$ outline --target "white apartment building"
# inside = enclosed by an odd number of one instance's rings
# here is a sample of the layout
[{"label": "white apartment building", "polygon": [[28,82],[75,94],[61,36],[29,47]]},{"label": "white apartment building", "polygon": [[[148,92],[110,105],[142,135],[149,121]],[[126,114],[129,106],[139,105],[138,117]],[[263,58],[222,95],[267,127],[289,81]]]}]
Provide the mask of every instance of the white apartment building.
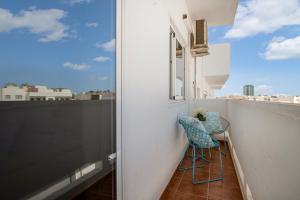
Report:
[{"label": "white apartment building", "polygon": [[28,95],[27,88],[23,87],[20,87],[13,84],[7,84],[5,87],[1,88],[0,89],[0,101],[23,101],[28,100]]},{"label": "white apartment building", "polygon": [[50,89],[45,86],[39,86],[41,85],[34,86],[24,85],[18,86],[14,84],[9,84],[4,87],[0,89],[0,100],[3,101],[38,101],[59,100],[71,100],[72,98],[72,91],[68,89],[60,88],[58,88]]},{"label": "white apartment building", "polygon": [[36,85],[33,89],[32,89],[28,91],[29,100],[32,101],[38,100],[38,101],[42,100],[40,101],[58,100],[71,100],[72,98],[72,91],[68,89],[60,88],[56,88],[50,89],[45,86]]}]

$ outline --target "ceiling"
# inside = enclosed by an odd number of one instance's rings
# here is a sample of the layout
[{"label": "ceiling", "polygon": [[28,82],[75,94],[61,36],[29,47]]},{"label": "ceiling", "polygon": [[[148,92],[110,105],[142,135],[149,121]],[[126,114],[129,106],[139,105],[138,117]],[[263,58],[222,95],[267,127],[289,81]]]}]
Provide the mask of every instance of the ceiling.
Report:
[{"label": "ceiling", "polygon": [[232,25],[234,22],[234,20],[238,4],[238,0],[186,0],[186,1],[190,15],[190,18],[193,20],[202,19],[206,19],[208,23],[208,26]]},{"label": "ceiling", "polygon": [[229,75],[223,75],[221,76],[206,76],[205,78],[209,85],[214,89],[221,89],[226,82],[229,77]]}]

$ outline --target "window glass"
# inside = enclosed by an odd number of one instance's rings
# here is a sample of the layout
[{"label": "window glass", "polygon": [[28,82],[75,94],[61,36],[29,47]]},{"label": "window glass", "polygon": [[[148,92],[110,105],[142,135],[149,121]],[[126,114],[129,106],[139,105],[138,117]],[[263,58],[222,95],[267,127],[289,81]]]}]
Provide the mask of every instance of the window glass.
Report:
[{"label": "window glass", "polygon": [[176,46],[176,77],[175,96],[178,97],[184,97],[185,87],[185,61],[184,50],[178,40],[177,39]]},{"label": "window glass", "polygon": [[181,100],[185,98],[185,50],[176,37],[176,33],[171,29],[170,34],[170,84],[169,95],[171,100]]},{"label": "window glass", "polygon": [[16,95],[16,99],[19,100],[21,100],[22,99],[22,95]]},{"label": "window glass", "polygon": [[[75,197],[79,200],[94,197],[109,199],[115,199],[116,193],[115,165],[116,161],[115,150],[115,80],[115,50],[116,0],[1,0],[0,7],[0,133],[0,177],[1,199],[5,200],[24,199],[71,199]],[[86,191],[89,186],[91,190]]]}]

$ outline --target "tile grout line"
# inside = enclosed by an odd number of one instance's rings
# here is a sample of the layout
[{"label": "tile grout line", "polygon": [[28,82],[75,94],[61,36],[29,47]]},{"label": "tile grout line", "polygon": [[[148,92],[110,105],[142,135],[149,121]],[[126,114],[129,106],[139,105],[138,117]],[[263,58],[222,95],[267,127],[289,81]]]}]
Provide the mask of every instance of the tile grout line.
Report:
[{"label": "tile grout line", "polygon": [[[210,182],[208,182],[208,187],[207,194],[207,198],[206,199],[208,200],[209,196],[209,190]],[[210,176],[211,164],[209,161],[209,174],[208,179],[210,180],[211,177]],[[211,160],[210,159],[210,161],[211,161]]]},{"label": "tile grout line", "polygon": [[[175,198],[176,195],[182,180],[185,173],[185,171],[184,171],[181,176],[179,182],[173,195]],[[176,170],[177,170],[177,169],[176,168]]]}]

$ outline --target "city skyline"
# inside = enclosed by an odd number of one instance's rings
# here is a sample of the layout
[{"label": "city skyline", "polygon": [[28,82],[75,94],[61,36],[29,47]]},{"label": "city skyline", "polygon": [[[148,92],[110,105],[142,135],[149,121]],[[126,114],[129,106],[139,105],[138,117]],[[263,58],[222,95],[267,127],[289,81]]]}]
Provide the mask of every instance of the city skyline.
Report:
[{"label": "city skyline", "polygon": [[76,92],[92,90],[100,90],[109,89],[113,91],[115,86],[115,1],[107,1],[86,0],[78,1],[70,0],[44,1],[32,0],[15,3],[15,1],[3,0],[0,6],[0,41],[2,45],[0,47],[0,85],[10,82],[18,84],[27,82],[34,85],[46,85],[52,88],[69,88]]},{"label": "city skyline", "polygon": [[229,78],[223,89],[215,92],[216,96],[223,96],[231,94],[242,94],[242,88],[244,85],[251,84],[255,86],[256,94],[265,94],[269,95],[274,94],[300,95],[300,81],[299,77],[300,71],[300,2],[296,0],[285,1],[277,0],[250,0],[246,1],[240,1],[238,8],[237,15],[233,27],[226,26],[218,28],[211,27],[209,30],[209,39],[210,43],[231,42],[231,70]]}]

